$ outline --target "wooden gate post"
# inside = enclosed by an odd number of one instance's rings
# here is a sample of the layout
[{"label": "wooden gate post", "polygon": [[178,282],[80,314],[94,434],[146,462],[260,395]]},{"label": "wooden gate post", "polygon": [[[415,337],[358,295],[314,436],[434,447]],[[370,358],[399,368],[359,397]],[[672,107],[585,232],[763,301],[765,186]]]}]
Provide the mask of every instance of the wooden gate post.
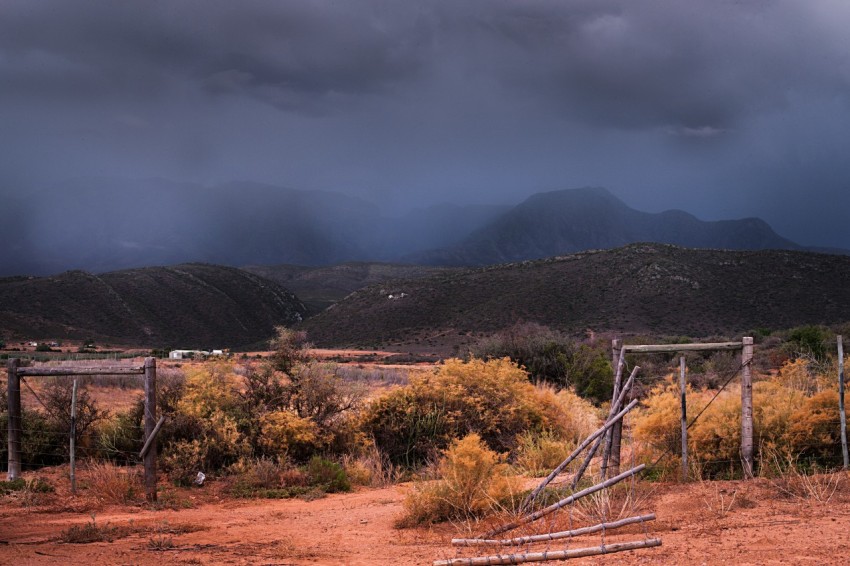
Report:
[{"label": "wooden gate post", "polygon": [[747,480],[753,477],[753,400],[751,364],[753,357],[753,337],[743,337],[742,342],[742,363],[741,390],[742,410],[741,427],[741,454],[744,476]]},{"label": "wooden gate post", "polygon": [[[145,440],[150,439],[156,425],[156,359],[152,357],[147,357],[144,363],[144,385],[145,395],[144,422]],[[156,439],[152,438],[150,448],[143,458],[144,466],[144,477],[146,500],[154,503],[157,499],[157,472],[156,467],[157,452]]]},{"label": "wooden gate post", "polygon": [[681,427],[682,465],[682,481],[685,482],[688,480],[688,457],[687,434],[687,420],[686,397],[686,361],[685,356],[680,356],[680,374],[679,378],[681,405]]},{"label": "wooden gate post", "polygon": [[[615,476],[620,473],[622,427],[624,422],[620,420],[611,428],[611,444],[610,461],[605,471],[606,477]],[[614,370],[622,375],[622,370],[618,367],[621,355],[621,341],[615,338],[612,342],[612,357]],[[616,383],[613,398],[616,399],[619,393],[619,383]]]},{"label": "wooden gate post", "polygon": [[8,455],[7,480],[11,481],[19,477],[21,473],[21,438],[22,426],[21,411],[20,378],[18,374],[18,368],[21,360],[13,358],[8,360],[7,383],[8,421],[7,425],[8,433]]},{"label": "wooden gate post", "polygon": [[842,335],[837,335],[838,359],[838,376],[839,398],[839,406],[842,450],[843,460],[843,469],[847,470],[850,463],[848,456],[848,449],[846,427],[845,398],[844,369],[844,363],[843,340]]}]

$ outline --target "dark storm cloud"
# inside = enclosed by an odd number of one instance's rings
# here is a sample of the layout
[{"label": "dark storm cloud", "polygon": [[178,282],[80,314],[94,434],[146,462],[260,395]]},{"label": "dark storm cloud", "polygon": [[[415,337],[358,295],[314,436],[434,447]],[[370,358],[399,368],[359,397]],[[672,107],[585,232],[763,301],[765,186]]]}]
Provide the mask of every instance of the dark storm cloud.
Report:
[{"label": "dark storm cloud", "polygon": [[382,8],[393,4],[374,2],[363,5],[328,3],[209,2],[181,4],[170,2],[123,3],[107,2],[58,3],[25,3],[7,12],[0,22],[0,48],[3,54],[3,73],[8,76],[6,89],[21,95],[50,96],[110,96],[156,92],[180,82],[196,83],[212,94],[247,95],[290,110],[301,102],[314,106],[314,97],[376,92],[416,72],[428,36],[407,13],[384,19]]},{"label": "dark storm cloud", "polygon": [[22,95],[63,96],[150,92],[173,80],[197,83],[210,94],[253,97],[285,109],[298,109],[299,102],[315,108],[317,96],[333,106],[335,96],[403,92],[405,84],[441,77],[441,69],[459,65],[468,74],[470,90],[478,91],[480,79],[491,80],[567,115],[605,126],[628,128],[666,126],[680,129],[683,134],[726,131],[743,115],[783,107],[791,95],[809,92],[848,96],[847,41],[841,34],[823,34],[824,15],[800,2],[720,2],[704,3],[661,1],[476,1],[464,2],[205,2],[201,3],[27,2],[6,5],[0,27],[4,91]]},{"label": "dark storm cloud", "polygon": [[[398,208],[441,200],[516,202],[534,190],[606,184],[630,204],[656,210],[677,206],[710,218],[764,214],[786,236],[814,243],[850,246],[850,231],[842,227],[813,227],[824,212],[850,207],[844,152],[850,140],[850,4],[843,1],[756,0],[693,2],[674,0],[496,0],[241,2],[147,2],[6,0],[0,10],[0,192],[84,175],[157,176],[215,184],[237,178],[358,193]],[[810,197],[801,209],[799,197],[807,178]]]}]

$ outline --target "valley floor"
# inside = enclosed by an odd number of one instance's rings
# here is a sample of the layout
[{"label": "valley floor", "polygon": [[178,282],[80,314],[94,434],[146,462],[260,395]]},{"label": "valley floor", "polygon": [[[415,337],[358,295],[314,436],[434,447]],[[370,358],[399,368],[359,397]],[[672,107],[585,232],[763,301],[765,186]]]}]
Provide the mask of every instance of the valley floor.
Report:
[{"label": "valley floor", "polygon": [[[0,563],[11,564],[326,564],[430,564],[433,560],[475,555],[467,550],[459,552],[450,546],[451,537],[464,535],[469,526],[460,524],[400,530],[393,527],[409,484],[382,488],[360,488],[355,493],[331,495],[317,500],[235,500],[223,496],[220,484],[213,482],[202,488],[166,491],[162,498],[174,509],[155,510],[138,506],[97,506],[92,500],[59,492],[37,500],[8,495],[0,501]],[[850,523],[850,482],[845,474],[828,502],[790,495],[768,480],[759,479],[749,482],[696,482],[688,484],[644,484],[640,509],[655,512],[658,520],[644,527],[629,527],[604,542],[660,537],[663,541],[662,547],[572,561],[581,564],[841,564],[850,563],[850,543],[846,536]],[[93,521],[102,529],[113,532],[113,541],[71,545],[58,540],[69,527]],[[569,548],[600,545],[599,534],[570,542]],[[554,542],[533,550],[560,550],[566,546]]]}]

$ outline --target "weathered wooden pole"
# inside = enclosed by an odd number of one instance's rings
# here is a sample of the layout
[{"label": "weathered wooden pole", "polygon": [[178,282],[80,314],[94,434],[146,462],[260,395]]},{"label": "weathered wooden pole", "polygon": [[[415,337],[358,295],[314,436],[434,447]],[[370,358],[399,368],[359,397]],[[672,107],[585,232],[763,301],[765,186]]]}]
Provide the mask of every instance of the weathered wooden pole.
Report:
[{"label": "weathered wooden pole", "polygon": [[[612,358],[615,371],[613,383],[612,409],[617,410],[613,405],[618,397],[620,392],[622,380],[622,375],[625,365],[625,352],[619,340],[615,339],[612,342]],[[601,466],[601,477],[604,479],[608,475],[609,462],[615,442],[619,448],[619,437],[621,433],[622,427],[621,423],[617,423],[605,437]]]},{"label": "weathered wooden pole", "polygon": [[69,449],[70,485],[72,494],[76,494],[75,454],[76,420],[77,379],[74,379],[72,388],[71,411]]},{"label": "weathered wooden pole", "polygon": [[432,566],[481,566],[512,565],[533,562],[543,562],[555,560],[566,560],[574,558],[608,554],[619,552],[660,546],[662,543],[661,539],[653,538],[638,541],[609,543],[601,546],[563,550],[552,550],[543,552],[497,555],[469,558],[458,558],[434,561]]},{"label": "weathered wooden pole", "polygon": [[517,537],[509,539],[452,539],[451,544],[455,546],[518,546],[538,542],[544,542],[576,537],[581,535],[604,531],[613,530],[626,526],[651,521],[656,519],[655,513],[646,515],[630,517],[615,521],[565,531],[551,532],[546,534]]},{"label": "weathered wooden pole", "polygon": [[561,508],[572,503],[581,498],[611,486],[642,471],[646,467],[645,463],[638,466],[600,483],[575,493],[545,508],[530,514],[524,516],[511,523],[496,528],[476,538],[489,538],[502,533],[518,528],[518,527],[537,520],[556,511]]},{"label": "weathered wooden pole", "polygon": [[7,480],[11,481],[19,477],[21,473],[21,438],[22,426],[21,411],[20,378],[18,374],[19,359],[14,358],[8,360],[7,369],[7,386],[8,428],[7,467]]},{"label": "weathered wooden pole", "polygon": [[[600,436],[591,447],[586,456],[584,461],[576,473],[571,484],[571,488],[575,489],[586,471],[603,440],[608,436]],[[607,420],[611,421],[611,414],[620,407],[632,385],[640,366],[635,366],[626,384],[621,391],[619,396],[616,402],[612,404],[608,419]],[[637,402],[636,398],[629,406]],[[603,462],[605,461],[605,457],[603,453]]]},{"label": "weathered wooden pole", "polygon": [[847,470],[850,463],[848,460],[848,448],[846,428],[845,397],[844,370],[843,339],[841,335],[837,335],[838,359],[838,376],[839,398],[839,406],[843,463],[843,469]]},{"label": "weathered wooden pole", "polygon": [[147,357],[144,363],[145,412],[144,417],[145,441],[150,440],[150,447],[144,458],[144,477],[146,500],[154,503],[157,499],[157,487],[156,468],[157,450],[156,439],[153,435],[156,424],[156,359],[152,357]]},{"label": "weathered wooden pole", "polygon": [[589,436],[575,448],[573,452],[552,471],[526,498],[520,508],[525,509],[529,507],[531,503],[543,490],[558,475],[592,442],[601,438],[615,423],[620,421],[626,414],[638,404],[638,400],[633,400],[630,404],[617,414],[607,420],[604,425]]},{"label": "weathered wooden pole", "polygon": [[682,437],[681,441],[682,451],[682,481],[685,482],[688,480],[688,457],[687,434],[687,419],[686,396],[686,367],[685,356],[680,356],[680,374],[679,378],[681,407],[681,429]]},{"label": "weathered wooden pole", "polygon": [[753,398],[751,365],[753,357],[753,337],[743,337],[742,342],[742,366],[741,389],[742,410],[741,427],[741,455],[745,480],[754,476],[753,454]]},{"label": "weathered wooden pole", "polygon": [[[612,475],[618,475],[620,472],[621,450],[621,445],[623,422],[622,420],[616,423],[611,431],[610,460],[606,469],[604,477]],[[618,359],[617,366],[617,378],[615,386],[619,386],[621,382],[625,360],[625,352],[622,351],[621,345],[619,340],[612,341],[612,346],[616,346],[617,350],[615,350]],[[614,397],[615,399],[620,392],[615,390]]]}]

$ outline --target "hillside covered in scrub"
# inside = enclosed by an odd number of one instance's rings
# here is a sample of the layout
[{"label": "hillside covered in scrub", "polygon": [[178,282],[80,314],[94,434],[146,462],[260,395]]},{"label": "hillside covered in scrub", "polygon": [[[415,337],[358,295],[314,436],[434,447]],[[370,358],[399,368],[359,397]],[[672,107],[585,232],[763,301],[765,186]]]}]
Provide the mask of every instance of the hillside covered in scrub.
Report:
[{"label": "hillside covered in scrub", "polygon": [[833,324],[850,320],[850,257],[794,251],[746,251],[698,250],[658,244],[635,244],[613,250],[585,252],[562,257],[445,273],[418,279],[401,279],[360,290],[302,325],[318,345],[412,345],[452,335],[466,341],[473,334],[494,332],[520,321],[536,322],[572,334],[588,330],[697,336],[730,335],[759,328],[778,329],[807,324]]},{"label": "hillside covered in scrub", "polygon": [[50,277],[16,277],[0,279],[0,327],[3,337],[110,340],[133,345],[218,348],[243,345],[267,339],[273,334],[275,325],[296,323],[304,316],[305,308],[293,294],[274,282],[235,268],[201,264],[188,264],[179,266],[135,269],[95,275],[81,271],[73,271]]}]

